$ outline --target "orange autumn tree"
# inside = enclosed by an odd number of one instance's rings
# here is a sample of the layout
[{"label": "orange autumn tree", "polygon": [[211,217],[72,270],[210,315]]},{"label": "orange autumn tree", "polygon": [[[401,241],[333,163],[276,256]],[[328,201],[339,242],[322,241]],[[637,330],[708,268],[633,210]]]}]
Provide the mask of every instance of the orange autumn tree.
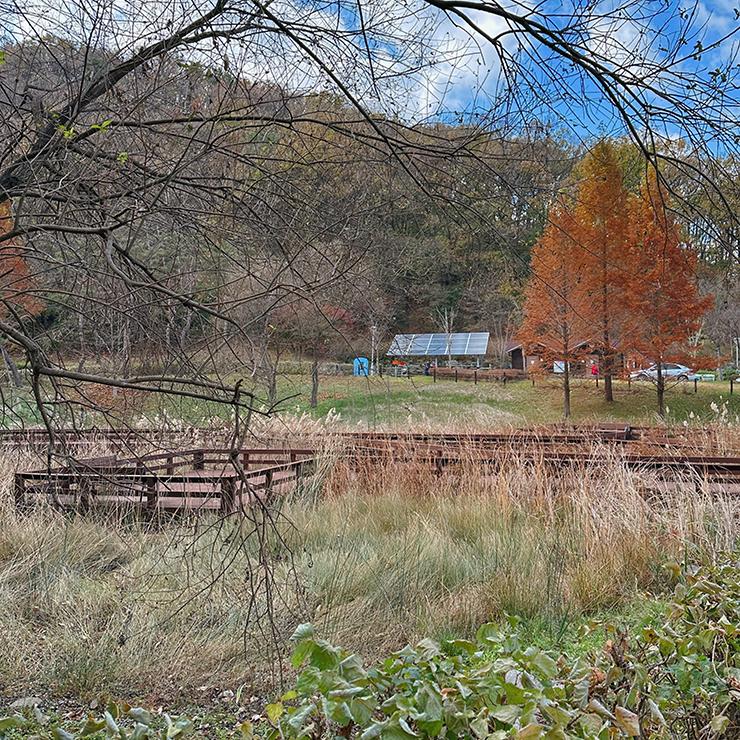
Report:
[{"label": "orange autumn tree", "polygon": [[629,271],[623,274],[624,297],[627,316],[623,337],[624,344],[658,366],[657,385],[658,412],[663,417],[666,378],[661,371],[661,363],[685,361],[688,354],[688,338],[701,328],[701,316],[714,306],[713,295],[700,297],[695,268],[698,259],[692,248],[688,245],[668,208],[667,197],[653,174],[644,185],[639,196],[632,199],[630,206],[631,228],[631,241],[629,251]]},{"label": "orange autumn tree", "polygon": [[540,356],[542,369],[560,362],[563,372],[564,416],[570,417],[570,386],[571,364],[580,363],[588,353],[583,344],[587,329],[586,313],[590,300],[585,288],[584,277],[588,269],[584,251],[578,243],[579,226],[567,209],[561,204],[551,210],[547,227],[532,249],[531,258],[531,277],[527,287],[523,324],[517,335],[526,353],[535,353]]},{"label": "orange autumn tree", "polygon": [[[21,314],[36,314],[43,309],[43,303],[37,296],[35,292],[35,283],[31,276],[28,265],[22,255],[22,251],[16,239],[0,242],[0,317],[6,317],[13,309]],[[11,214],[9,201],[0,204],[0,235],[7,234],[13,230],[13,220]]]},{"label": "orange autumn tree", "polygon": [[605,401],[613,402],[612,378],[615,372],[615,361],[618,351],[621,325],[625,313],[621,287],[624,270],[628,262],[629,235],[628,194],[623,182],[623,172],[618,160],[616,147],[610,140],[602,140],[596,144],[582,164],[582,178],[579,184],[574,217],[579,226],[578,238],[587,266],[584,281],[590,300],[586,313],[590,323],[589,336],[600,357],[600,372],[604,379]]},{"label": "orange autumn tree", "polygon": [[[35,284],[18,242],[13,239],[0,242],[0,319],[6,320],[13,314],[13,320],[22,320],[29,314],[37,314],[43,309],[44,305],[34,292]],[[8,200],[0,205],[0,235],[7,234],[14,228]],[[21,378],[15,364],[9,356],[4,342],[0,341],[0,352],[6,365],[13,374],[16,385],[21,385]]]}]

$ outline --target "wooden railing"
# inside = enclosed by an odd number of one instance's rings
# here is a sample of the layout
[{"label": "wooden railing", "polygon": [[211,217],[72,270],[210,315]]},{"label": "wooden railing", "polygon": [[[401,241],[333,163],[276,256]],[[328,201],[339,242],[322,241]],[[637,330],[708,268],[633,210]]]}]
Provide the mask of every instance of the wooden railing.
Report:
[{"label": "wooden railing", "polygon": [[138,505],[151,512],[161,509],[216,509],[224,514],[232,512],[237,505],[252,505],[256,499],[264,500],[277,487],[283,487],[298,480],[310,470],[314,457],[313,449],[245,449],[234,452],[227,449],[195,449],[179,452],[158,453],[135,458],[120,458],[116,455],[70,461],[67,465],[45,470],[34,470],[15,473],[14,494],[16,506],[23,508],[32,504],[41,496],[46,496],[57,507],[74,507],[85,510],[97,505]]}]

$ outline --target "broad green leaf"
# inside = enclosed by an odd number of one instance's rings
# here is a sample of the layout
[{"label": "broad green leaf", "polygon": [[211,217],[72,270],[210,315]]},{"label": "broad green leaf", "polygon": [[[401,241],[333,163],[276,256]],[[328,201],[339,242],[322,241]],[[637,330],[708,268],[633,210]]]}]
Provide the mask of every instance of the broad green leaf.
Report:
[{"label": "broad green leaf", "polygon": [[0,733],[12,728],[24,726],[26,722],[25,718],[18,714],[16,714],[6,717],[0,718]]},{"label": "broad green leaf", "polygon": [[309,666],[299,676],[296,683],[296,687],[300,694],[304,696],[312,695],[318,688],[321,676],[321,672],[316,668]]},{"label": "broad green leaf", "polygon": [[120,736],[121,735],[120,730],[116,722],[108,710],[104,712],[106,733],[109,737]]},{"label": "broad green leaf", "polygon": [[279,718],[285,713],[285,709],[282,703],[272,703],[274,704],[269,704],[265,707],[265,711],[269,720],[273,725],[277,725]]},{"label": "broad green leaf", "polygon": [[376,705],[375,697],[369,696],[371,697],[353,697],[350,703],[350,708],[353,720],[360,726],[364,726],[372,717],[372,712]]},{"label": "broad green leaf", "polygon": [[127,740],[144,740],[150,738],[150,729],[147,725],[137,722],[135,726],[133,731]]},{"label": "broad green leaf", "polygon": [[80,733],[80,737],[85,737],[105,729],[106,725],[106,720],[97,720],[94,716],[90,715],[87,720]]},{"label": "broad green leaf", "polygon": [[74,740],[74,735],[64,730],[60,727],[52,727],[51,732],[55,740]]},{"label": "broad green leaf", "polygon": [[676,646],[674,642],[664,636],[660,636],[658,642],[658,646],[661,654],[665,657],[669,656],[676,650]]},{"label": "broad green leaf", "polygon": [[532,722],[519,730],[516,735],[516,740],[538,740],[545,728],[541,725],[535,722]]},{"label": "broad green leaf", "polygon": [[621,706],[617,706],[615,709],[615,722],[625,733],[631,737],[640,737],[640,728],[638,715]]},{"label": "broad green leaf", "polygon": [[491,710],[491,714],[495,719],[508,724],[514,724],[520,717],[522,710],[521,706],[513,705],[503,705],[501,706],[495,707]]},{"label": "broad green leaf", "polygon": [[296,734],[300,733],[306,720],[315,710],[314,705],[309,704],[300,708],[290,716],[288,722],[289,726],[293,729]]},{"label": "broad green leaf", "polygon": [[153,718],[150,712],[146,709],[137,707],[138,708],[129,708],[124,714],[137,722],[148,726],[151,725]]},{"label": "broad green leaf", "polygon": [[386,722],[376,722],[371,725],[367,728],[364,731],[360,736],[360,740],[371,740],[381,735],[382,732],[386,725]]},{"label": "broad green leaf", "polygon": [[729,718],[722,715],[718,715],[711,720],[710,725],[712,731],[718,734],[723,734],[726,730],[730,722]]},{"label": "broad green leaf", "polygon": [[521,668],[518,663],[511,658],[507,657],[496,659],[493,665],[493,670],[498,673],[506,673],[510,670],[520,670]]},{"label": "broad green leaf", "polygon": [[299,624],[290,639],[293,641],[297,642],[313,638],[314,634],[313,627],[311,623],[303,623]]},{"label": "broad green leaf", "polygon": [[529,692],[525,691],[523,688],[510,683],[506,683],[505,688],[506,696],[508,704],[513,705],[522,705],[527,699]]},{"label": "broad green leaf", "polygon": [[294,690],[290,690],[284,694],[281,698],[281,701],[290,701],[297,698],[298,697],[298,693]]},{"label": "broad green leaf", "polygon": [[252,723],[248,720],[245,720],[239,727],[241,740],[254,740],[254,732]]},{"label": "broad green leaf", "polygon": [[650,719],[654,724],[662,726],[666,725],[665,719],[656,702],[651,699],[648,699],[648,704],[650,712]]},{"label": "broad green leaf", "polygon": [[419,736],[412,731],[405,720],[401,718],[391,718],[383,728],[380,734],[382,740],[413,740]]},{"label": "broad green leaf", "polygon": [[500,642],[501,638],[499,630],[494,623],[486,623],[479,628],[477,632],[476,639],[479,645],[484,646],[488,646],[491,644],[495,644]]},{"label": "broad green leaf", "polygon": [[605,707],[596,699],[592,699],[588,704],[587,709],[603,717],[607,717],[613,721],[617,718]]},{"label": "broad green leaf", "polygon": [[487,717],[479,717],[470,722],[470,728],[478,740],[485,740],[489,734],[489,725]]},{"label": "broad green leaf", "polygon": [[429,638],[425,638],[417,644],[417,650],[422,659],[428,661],[440,655],[440,648],[438,644]]},{"label": "broad green leaf", "polygon": [[190,736],[195,730],[194,724],[186,717],[179,717],[173,722],[167,715],[166,717],[168,723],[167,736],[168,740],[178,740]]},{"label": "broad green leaf", "polygon": [[567,736],[562,727],[558,726],[550,729],[544,736],[544,740],[567,740]]},{"label": "broad green leaf", "polygon": [[550,678],[554,677],[558,672],[557,664],[555,660],[542,651],[534,659],[533,663],[541,672],[545,677]]},{"label": "broad green leaf", "polygon": [[341,658],[341,650],[324,640],[319,640],[315,642],[310,658],[310,664],[322,671],[324,671],[335,668],[339,665]]},{"label": "broad green leaf", "polygon": [[465,650],[469,655],[473,655],[478,649],[478,644],[466,640],[460,639],[456,639],[452,641],[451,640],[450,645],[455,648]]},{"label": "broad green leaf", "polygon": [[291,656],[291,662],[294,668],[298,669],[304,662],[314,649],[315,644],[313,640],[305,640],[298,645]]},{"label": "broad green leaf", "polygon": [[573,704],[577,707],[585,710],[588,704],[590,683],[588,679],[583,679],[574,684],[573,691]]},{"label": "broad green leaf", "polygon": [[441,730],[444,723],[443,716],[443,704],[442,695],[434,685],[425,682],[417,691],[414,698],[417,709],[410,712],[411,717],[415,720],[420,730],[431,737],[436,737]]},{"label": "broad green leaf", "polygon": [[366,689],[360,686],[349,686],[327,692],[328,698],[335,701],[344,701],[352,699],[356,695],[366,692]]},{"label": "broad green leaf", "polygon": [[604,724],[603,720],[599,715],[591,713],[587,713],[578,718],[578,723],[582,728],[586,735],[598,735],[601,731]]},{"label": "broad green leaf", "polygon": [[548,714],[552,719],[555,725],[565,727],[572,721],[574,714],[564,709],[556,704],[552,703],[544,708],[544,712]]},{"label": "broad green leaf", "polygon": [[348,682],[353,683],[367,679],[367,674],[363,667],[362,661],[357,655],[353,654],[342,660],[339,666],[340,672],[341,674]]}]

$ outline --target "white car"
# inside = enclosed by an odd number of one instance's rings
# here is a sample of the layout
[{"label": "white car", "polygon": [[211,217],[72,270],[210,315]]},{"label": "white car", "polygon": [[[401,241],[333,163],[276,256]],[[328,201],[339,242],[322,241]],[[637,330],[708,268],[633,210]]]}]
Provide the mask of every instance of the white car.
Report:
[{"label": "white car", "polygon": [[[669,379],[685,380],[692,381],[699,378],[688,366],[675,363],[662,363],[662,374],[664,378]],[[658,365],[652,365],[651,367],[633,372],[629,376],[631,380],[657,380],[658,374]]]}]

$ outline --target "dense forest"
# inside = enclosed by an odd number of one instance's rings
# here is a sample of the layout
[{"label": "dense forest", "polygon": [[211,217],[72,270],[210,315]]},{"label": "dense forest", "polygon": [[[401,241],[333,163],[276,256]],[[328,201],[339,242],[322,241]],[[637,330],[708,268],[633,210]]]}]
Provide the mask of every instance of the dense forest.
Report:
[{"label": "dense forest", "polygon": [[[383,349],[393,333],[438,330],[443,316],[454,317],[454,329],[491,331],[493,363],[505,363],[505,344],[520,325],[531,250],[545,228],[552,203],[584,177],[581,164],[600,137],[577,139],[560,124],[519,113],[439,115],[417,124],[358,105],[349,88],[314,92],[251,78],[231,65],[228,52],[193,58],[175,47],[191,43],[185,31],[168,48],[156,41],[130,57],[101,43],[79,43],[59,37],[7,41],[0,52],[0,125],[7,145],[0,156],[4,263],[0,328],[5,336],[4,357],[32,368],[37,402],[87,381],[232,398],[234,372],[264,386],[274,401],[277,361],[286,357],[343,360]],[[714,355],[729,356],[732,338],[740,335],[736,272],[740,243],[734,205],[738,201],[734,158],[717,147],[715,156],[679,137],[648,149],[633,138],[618,138],[627,188],[636,193],[647,169],[654,166],[671,197],[676,218],[700,256],[698,269],[703,291],[716,294],[716,309],[705,317],[702,330]],[[217,50],[222,31],[201,18],[205,35]]]}]

